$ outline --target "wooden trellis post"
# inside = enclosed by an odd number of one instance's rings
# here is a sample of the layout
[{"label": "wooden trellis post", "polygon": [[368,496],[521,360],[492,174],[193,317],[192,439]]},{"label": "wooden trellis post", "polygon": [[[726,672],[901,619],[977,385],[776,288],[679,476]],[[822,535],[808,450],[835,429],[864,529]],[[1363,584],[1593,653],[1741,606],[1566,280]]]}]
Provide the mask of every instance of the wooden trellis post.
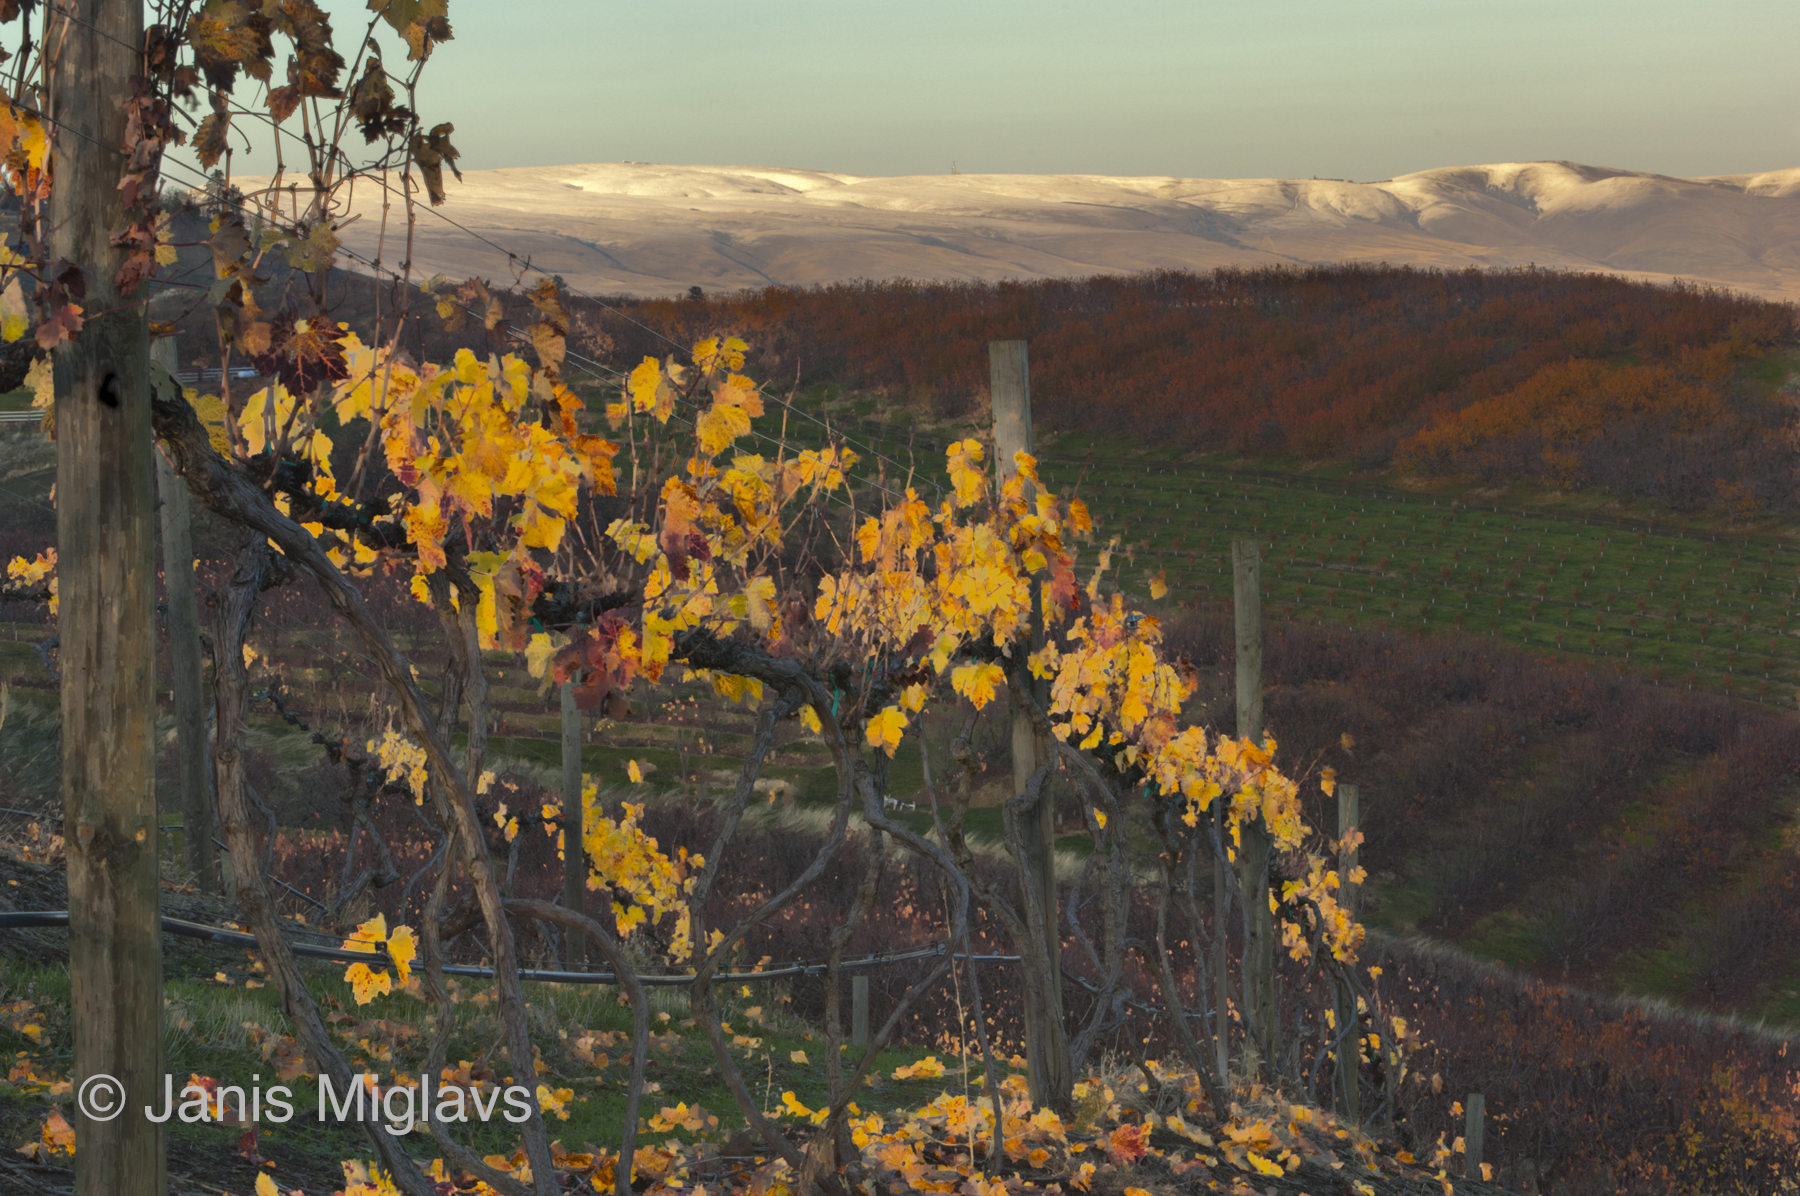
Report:
[{"label": "wooden trellis post", "polygon": [[1465,1104],[1464,1164],[1466,1177],[1480,1179],[1484,1152],[1485,1120],[1485,1101],[1482,1093],[1472,1093],[1467,1096]]},{"label": "wooden trellis post", "polygon": [[[161,451],[154,453],[161,518],[163,571],[176,724],[184,861],[203,891],[218,892],[212,837],[211,772],[204,703],[204,684],[189,497],[185,483]],[[160,337],[152,344],[152,359],[173,375],[177,370],[176,337]]]},{"label": "wooden trellis post", "polygon": [[[996,481],[1015,471],[1015,453],[1032,450],[1028,347],[1024,340],[989,342],[990,374]],[[1054,866],[1054,804],[1048,789],[1036,809],[1020,822],[1033,898],[1043,912],[1051,982],[1042,1016],[1061,1026],[1060,916]],[[1048,1049],[1048,1027],[1036,1024],[1037,1017],[1028,1001],[1026,1023],[1030,1094],[1035,1104],[1057,1104],[1051,1093],[1066,1093],[1073,1084],[1065,1051]],[[1036,729],[1026,710],[1013,710],[1011,742],[1014,794],[1022,793],[1049,745],[1039,745]],[[1031,682],[1038,703],[1047,703],[1047,686],[1041,681]],[[1032,649],[1042,646],[1044,630],[1034,617]]]},{"label": "wooden trellis post", "polygon": [[[1244,826],[1239,854],[1240,888],[1243,895],[1243,1016],[1253,1035],[1247,1035],[1245,1054],[1248,1074],[1260,1075],[1273,1066],[1278,1051],[1274,961],[1274,927],[1268,904],[1268,876],[1273,841],[1259,819]],[[1263,737],[1260,589],[1260,547],[1255,540],[1243,539],[1233,541],[1237,719],[1237,736],[1260,743]]]},{"label": "wooden trellis post", "polygon": [[66,841],[76,1130],[75,1190],[112,1196],[156,1196],[167,1186],[161,1128],[139,1112],[161,1090],[163,1025],[158,827],[155,787],[155,510],[150,409],[148,324],[144,306],[120,294],[114,279],[127,254],[112,238],[127,222],[120,184],[128,165],[125,103],[142,68],[143,5],[72,0],[47,9],[45,45],[56,46],[43,107],[55,128],[48,219],[54,255],[77,265],[86,280],[86,326],[54,355],[63,798]]},{"label": "wooden trellis post", "polygon": [[856,974],[851,979],[852,999],[851,1042],[852,1046],[866,1046],[869,1039],[869,1028],[870,996],[869,977],[865,974]]}]

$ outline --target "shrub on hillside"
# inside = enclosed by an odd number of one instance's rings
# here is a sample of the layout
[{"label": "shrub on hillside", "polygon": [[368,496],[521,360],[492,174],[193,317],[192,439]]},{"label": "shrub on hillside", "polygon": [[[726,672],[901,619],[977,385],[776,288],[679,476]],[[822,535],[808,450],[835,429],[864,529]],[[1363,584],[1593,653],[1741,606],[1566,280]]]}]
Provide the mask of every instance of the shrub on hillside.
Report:
[{"label": "shrub on hillside", "polygon": [[1766,435],[1784,416],[1758,389],[1735,382],[1740,361],[1793,338],[1793,313],[1787,305],[1698,288],[1653,286],[1612,276],[1531,269],[1493,271],[1346,266],[1133,275],[1000,283],[846,283],[807,289],[778,287],[704,300],[617,300],[620,317],[599,312],[619,364],[627,365],[723,327],[744,331],[764,375],[873,391],[941,418],[986,392],[989,339],[1030,339],[1035,417],[1047,429],[1154,437],[1157,446],[1348,457],[1365,466],[1383,464],[1396,449],[1408,467],[1496,472],[1662,497],[1679,506],[1743,500],[1742,492],[1720,497],[1717,480],[1738,481],[1758,503],[1786,501],[1771,479],[1792,457]]}]

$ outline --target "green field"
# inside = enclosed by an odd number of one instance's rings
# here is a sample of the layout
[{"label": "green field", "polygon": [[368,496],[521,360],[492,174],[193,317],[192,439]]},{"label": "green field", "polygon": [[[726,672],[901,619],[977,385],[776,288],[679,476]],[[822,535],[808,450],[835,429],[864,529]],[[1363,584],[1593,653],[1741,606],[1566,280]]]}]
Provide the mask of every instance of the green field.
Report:
[{"label": "green field", "polygon": [[[1049,486],[1084,497],[1096,520],[1095,547],[1117,535],[1126,556],[1115,560],[1115,576],[1126,591],[1150,607],[1148,576],[1165,570],[1170,604],[1230,604],[1230,544],[1247,536],[1262,545],[1264,611],[1275,618],[1475,632],[1541,651],[1624,667],[1658,683],[1700,688],[1791,709],[1800,680],[1800,642],[1788,634],[1800,592],[1800,538],[1718,529],[1714,516],[1675,517],[1609,503],[1604,494],[1578,494],[1530,503],[1403,490],[1349,479],[1345,467],[1279,472],[1227,457],[1144,452],[1115,441],[1054,437],[1041,454],[1040,473]],[[874,411],[866,399],[842,406],[848,443],[865,453],[856,477],[896,490],[909,466],[917,466],[921,493],[938,494],[944,440],[977,429],[940,429],[919,437],[891,414],[886,424],[865,417]],[[789,435],[811,444],[823,429],[803,419],[789,419]],[[796,405],[822,413],[838,406],[817,395]]]},{"label": "green field", "polygon": [[[1549,511],[1474,505],[1370,487],[1198,464],[1101,461],[1089,471],[1086,488],[1104,523],[1138,550],[1137,570],[1166,568],[1173,601],[1230,600],[1230,540],[1248,536],[1263,545],[1263,601],[1276,617],[1382,623],[1425,629],[1459,627],[1546,651],[1564,652],[1626,665],[1666,683],[1696,686],[1786,704],[1800,675],[1800,647],[1787,635],[1796,600],[1800,544]],[[1068,476],[1052,464],[1045,475],[1054,485]],[[1142,591],[1143,583],[1127,574],[1124,584]]]}]

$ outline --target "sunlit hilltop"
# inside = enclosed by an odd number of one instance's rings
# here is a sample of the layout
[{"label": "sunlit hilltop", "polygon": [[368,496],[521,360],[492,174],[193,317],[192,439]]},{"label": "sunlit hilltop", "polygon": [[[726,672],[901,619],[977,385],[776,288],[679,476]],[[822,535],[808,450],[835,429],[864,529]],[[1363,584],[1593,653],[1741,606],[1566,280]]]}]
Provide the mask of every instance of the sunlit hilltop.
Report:
[{"label": "sunlit hilltop", "polygon": [[[1177,268],[1361,261],[1457,268],[1541,265],[1724,286],[1777,298],[1800,299],[1800,170],[1689,179],[1561,162],[1512,163],[1439,168],[1379,181],[1012,175],[869,177],[796,169],[659,165],[630,162],[467,171],[438,212],[468,231],[422,212],[414,252],[415,273],[506,278],[509,250],[591,292],[655,294],[871,278],[991,280]],[[359,220],[342,232],[348,247],[373,258],[380,224],[379,191],[358,187]],[[405,257],[391,218],[384,263]]]}]

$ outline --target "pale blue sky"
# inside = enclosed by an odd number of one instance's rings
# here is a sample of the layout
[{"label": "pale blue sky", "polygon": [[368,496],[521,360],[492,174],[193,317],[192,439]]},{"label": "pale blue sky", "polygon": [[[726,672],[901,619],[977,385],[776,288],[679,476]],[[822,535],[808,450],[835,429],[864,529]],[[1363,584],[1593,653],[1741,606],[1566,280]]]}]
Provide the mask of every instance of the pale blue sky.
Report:
[{"label": "pale blue sky", "polygon": [[[1800,5],[1791,0],[1545,0],[959,0],[451,0],[454,39],[433,57],[421,102],[428,121],[453,120],[465,168],[631,160],[672,163],[781,165],[867,174],[1013,172],[1376,178],[1442,165],[1553,158],[1688,176],[1800,166]],[[348,18],[361,2],[341,0],[330,6]]]}]

